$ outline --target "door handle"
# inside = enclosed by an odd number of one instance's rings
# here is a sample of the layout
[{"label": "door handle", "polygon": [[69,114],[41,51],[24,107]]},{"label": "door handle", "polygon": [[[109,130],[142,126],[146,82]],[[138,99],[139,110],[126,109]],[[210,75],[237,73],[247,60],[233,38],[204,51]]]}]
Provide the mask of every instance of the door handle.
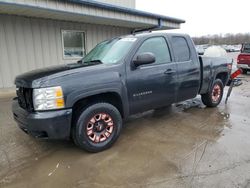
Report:
[{"label": "door handle", "polygon": [[163,73],[168,75],[171,74],[176,73],[176,71],[171,69],[168,69]]}]

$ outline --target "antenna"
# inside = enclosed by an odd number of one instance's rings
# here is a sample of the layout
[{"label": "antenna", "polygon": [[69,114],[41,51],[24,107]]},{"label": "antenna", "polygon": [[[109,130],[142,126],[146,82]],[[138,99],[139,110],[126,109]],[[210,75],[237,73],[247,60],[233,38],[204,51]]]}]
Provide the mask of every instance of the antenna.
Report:
[{"label": "antenna", "polygon": [[130,33],[134,35],[138,33],[150,32],[148,33],[153,32],[151,31],[161,28],[158,26],[154,27],[141,29],[135,29]]}]

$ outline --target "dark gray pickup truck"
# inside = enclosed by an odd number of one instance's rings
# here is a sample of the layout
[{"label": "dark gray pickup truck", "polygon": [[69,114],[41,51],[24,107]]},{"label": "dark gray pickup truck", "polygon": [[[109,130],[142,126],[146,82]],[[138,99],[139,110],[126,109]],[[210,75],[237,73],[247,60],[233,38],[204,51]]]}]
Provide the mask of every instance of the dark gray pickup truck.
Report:
[{"label": "dark gray pickup truck", "polygon": [[170,105],[177,102],[193,98],[200,94],[205,105],[209,107],[216,107],[220,102],[223,95],[223,90],[230,76],[231,68],[231,62],[227,62],[227,59],[198,57],[194,44],[189,35],[158,33],[143,33],[119,37],[105,41],[99,44],[81,60],[76,63],[53,67],[34,71],[18,76],[15,81],[18,96],[13,100],[13,115],[20,128],[27,133],[37,138],[62,139],[73,139],[76,145],[90,152],[98,152],[108,148],[117,140],[122,128],[123,120],[133,114]]}]

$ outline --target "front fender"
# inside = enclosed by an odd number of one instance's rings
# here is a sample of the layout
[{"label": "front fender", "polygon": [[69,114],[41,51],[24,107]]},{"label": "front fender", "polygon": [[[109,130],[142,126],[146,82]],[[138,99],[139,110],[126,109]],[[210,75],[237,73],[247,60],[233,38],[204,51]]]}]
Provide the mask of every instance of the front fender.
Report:
[{"label": "front fender", "polygon": [[65,99],[66,107],[68,108],[72,108],[76,102],[85,98],[100,94],[105,93],[116,93],[121,98],[123,107],[124,116],[127,116],[129,112],[128,113],[129,106],[128,108],[128,103],[127,90],[124,84],[120,82],[116,82],[118,83],[109,83],[100,85],[96,85],[84,88],[79,88],[69,93]]}]

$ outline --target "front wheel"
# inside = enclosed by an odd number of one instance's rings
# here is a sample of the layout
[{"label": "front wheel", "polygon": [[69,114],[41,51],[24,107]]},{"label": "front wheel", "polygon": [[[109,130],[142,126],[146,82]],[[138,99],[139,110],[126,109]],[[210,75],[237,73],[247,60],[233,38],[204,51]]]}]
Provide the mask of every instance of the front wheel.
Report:
[{"label": "front wheel", "polygon": [[222,99],[223,95],[223,90],[224,86],[221,80],[220,79],[216,79],[213,84],[212,86],[206,94],[202,94],[201,97],[203,104],[204,104],[209,107],[215,107],[219,105]]},{"label": "front wheel", "polygon": [[99,152],[107,149],[112,146],[119,136],[122,128],[122,119],[120,113],[117,108],[112,105],[108,103],[97,103],[88,107],[79,114],[77,118],[76,122],[73,126],[73,139],[76,145],[85,150],[92,152]]}]

